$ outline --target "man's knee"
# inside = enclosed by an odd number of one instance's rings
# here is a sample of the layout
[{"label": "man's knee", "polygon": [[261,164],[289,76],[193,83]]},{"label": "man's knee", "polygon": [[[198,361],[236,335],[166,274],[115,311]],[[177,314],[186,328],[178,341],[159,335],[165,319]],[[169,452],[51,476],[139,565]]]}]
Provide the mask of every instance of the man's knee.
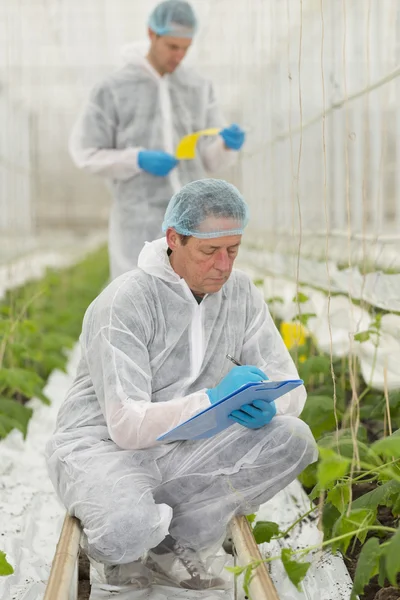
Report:
[{"label": "man's knee", "polygon": [[147,504],[144,502],[136,504],[133,500],[132,506],[119,508],[99,519],[95,524],[92,519],[88,527],[83,523],[84,532],[87,537],[87,547],[88,553],[94,560],[106,564],[123,564],[132,562],[138,559],[151,548],[157,546],[167,534],[172,516],[172,509],[166,505],[157,505],[152,501]]},{"label": "man's knee", "polygon": [[276,425],[281,429],[282,443],[283,449],[287,456],[293,459],[293,463],[296,463],[296,470],[298,473],[305,469],[310,464],[316,461],[318,456],[317,444],[308,425],[299,418],[291,416],[279,416],[274,419]]}]

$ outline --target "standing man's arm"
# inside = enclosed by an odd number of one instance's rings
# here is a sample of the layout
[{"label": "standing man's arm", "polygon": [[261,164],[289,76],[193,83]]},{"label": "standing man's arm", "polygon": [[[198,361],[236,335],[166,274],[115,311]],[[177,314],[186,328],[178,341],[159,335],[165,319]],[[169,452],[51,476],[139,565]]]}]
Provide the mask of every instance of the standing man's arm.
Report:
[{"label": "standing man's arm", "polygon": [[77,122],[72,132],[69,145],[70,153],[76,165],[94,174],[98,174],[111,179],[127,180],[144,171],[154,176],[165,177],[178,163],[177,159],[166,152],[149,150],[133,146],[121,149],[117,149],[118,110],[111,90],[106,84],[95,88],[90,97],[89,101]]},{"label": "standing man's arm", "polygon": [[244,131],[236,125],[226,126],[226,121],[217,102],[212,84],[210,82],[208,92],[205,128],[222,128],[221,133],[211,143],[206,138],[199,141],[199,149],[205,169],[211,173],[215,172],[221,169],[226,169],[232,166],[236,163],[238,152],[241,148],[245,139]]},{"label": "standing man's arm", "polygon": [[93,89],[88,102],[73,129],[69,143],[69,148],[72,159],[78,167],[92,173],[115,179],[126,180],[138,174],[141,170],[138,165],[138,155],[141,149],[136,147],[130,147],[122,149],[116,149],[116,140],[118,120],[117,110],[111,90],[106,85],[100,85]]}]

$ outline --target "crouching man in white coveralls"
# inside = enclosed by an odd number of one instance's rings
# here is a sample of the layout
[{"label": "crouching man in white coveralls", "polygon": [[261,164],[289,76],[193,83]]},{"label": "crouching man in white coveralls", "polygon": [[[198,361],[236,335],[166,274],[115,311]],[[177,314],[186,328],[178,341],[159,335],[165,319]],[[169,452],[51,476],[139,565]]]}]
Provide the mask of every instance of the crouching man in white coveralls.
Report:
[{"label": "crouching man in white coveralls", "polygon": [[[103,566],[108,583],[131,584],[144,588],[156,581],[189,589],[225,588],[226,580],[204,559],[209,549],[222,541],[231,517],[252,512],[286,486],[317,457],[316,445],[308,426],[298,418],[306,400],[306,389],[301,386],[271,403],[256,399],[231,414],[232,426],[209,439],[163,443],[157,442],[157,437],[248,382],[299,378],[296,368],[274,324],[262,296],[246,274],[232,269],[248,219],[248,207],[236,188],[222,180],[207,179],[188,184],[171,199],[162,224],[166,237],[144,245],[137,268],[115,279],[95,300],[86,311],[80,341],[82,354],[76,378],[59,412],[56,430],[46,448],[51,479],[68,511],[81,520],[88,555]],[[228,352],[245,365],[235,367],[226,358]]]}]

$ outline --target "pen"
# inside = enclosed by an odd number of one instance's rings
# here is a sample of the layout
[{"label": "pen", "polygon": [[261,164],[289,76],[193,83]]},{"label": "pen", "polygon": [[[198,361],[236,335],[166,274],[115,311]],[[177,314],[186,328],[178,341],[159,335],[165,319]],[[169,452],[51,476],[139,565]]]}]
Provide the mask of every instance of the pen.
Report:
[{"label": "pen", "polygon": [[232,356],[229,354],[227,354],[226,357],[229,360],[234,364],[237,366],[242,366],[240,362]]},{"label": "pen", "polygon": [[[227,354],[226,357],[229,360],[234,364],[237,366],[243,366],[239,361],[229,354]],[[269,381],[269,379],[266,375],[266,379],[262,381],[264,382]]]}]

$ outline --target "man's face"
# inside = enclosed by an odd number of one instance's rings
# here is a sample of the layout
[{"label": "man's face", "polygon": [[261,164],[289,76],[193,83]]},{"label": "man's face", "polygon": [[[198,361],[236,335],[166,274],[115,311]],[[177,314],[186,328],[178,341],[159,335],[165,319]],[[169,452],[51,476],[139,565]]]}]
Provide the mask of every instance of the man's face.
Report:
[{"label": "man's face", "polygon": [[166,36],[159,36],[149,29],[149,34],[151,42],[148,58],[153,66],[161,75],[173,73],[179,65],[185,56],[193,40],[187,38],[183,38]]},{"label": "man's face", "polygon": [[190,237],[184,246],[179,236],[173,229],[168,229],[167,234],[167,242],[172,251],[170,258],[171,264],[176,273],[185,280],[191,290],[199,296],[218,292],[230,276],[236,256],[237,256],[242,236],[238,235],[227,236],[209,239],[202,239]]}]

